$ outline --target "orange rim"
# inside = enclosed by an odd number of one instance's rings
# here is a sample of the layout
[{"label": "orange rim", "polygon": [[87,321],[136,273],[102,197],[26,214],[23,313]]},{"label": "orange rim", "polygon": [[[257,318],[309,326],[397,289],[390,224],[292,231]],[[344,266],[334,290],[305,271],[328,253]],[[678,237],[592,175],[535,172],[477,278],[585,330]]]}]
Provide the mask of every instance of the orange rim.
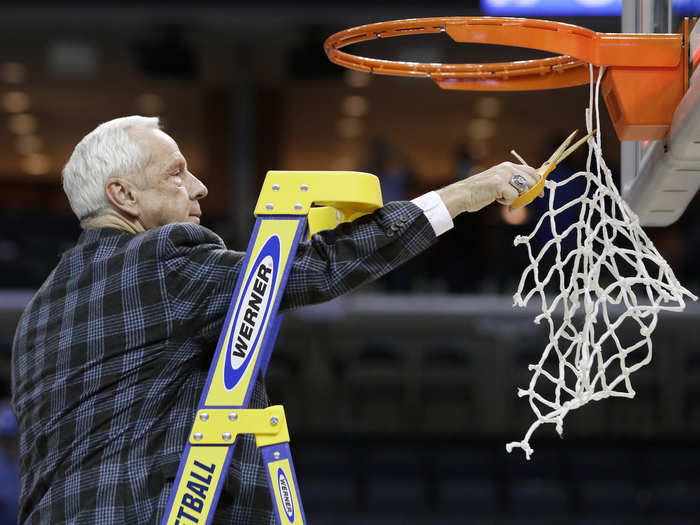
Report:
[{"label": "orange rim", "polygon": [[[598,66],[623,66],[643,68],[673,68],[679,65],[682,54],[682,36],[677,34],[630,34],[600,33],[574,25],[551,21],[501,17],[437,17],[375,23],[344,30],[329,37],[324,44],[325,52],[331,61],[346,68],[378,74],[431,78],[442,87],[449,89],[502,90],[543,89],[571,86],[588,83],[588,63]],[[433,34],[445,32],[456,42],[485,43],[529,48],[562,54],[558,56],[542,59],[480,64],[451,64],[393,61],[357,56],[339,50],[346,46],[363,41],[413,34]]]}]

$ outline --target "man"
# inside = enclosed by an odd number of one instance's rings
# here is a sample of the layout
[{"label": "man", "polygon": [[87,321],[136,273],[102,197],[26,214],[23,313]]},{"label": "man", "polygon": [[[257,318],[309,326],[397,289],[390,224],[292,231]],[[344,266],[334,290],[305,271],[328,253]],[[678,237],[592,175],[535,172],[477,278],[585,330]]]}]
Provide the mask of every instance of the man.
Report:
[{"label": "man", "polygon": [[[198,223],[202,212],[199,201],[208,194],[205,185],[191,173],[175,141],[159,129],[158,119],[133,116],[105,122],[80,141],[63,171],[63,183],[68,199],[84,230],[74,248],[68,250],[28,305],[19,322],[13,346],[13,404],[21,432],[21,524],[152,524],[161,521],[244,256],[226,249],[221,239]],[[495,200],[507,205],[537,180],[534,170],[507,162],[410,202],[393,202],[358,220],[317,234],[299,246],[282,301],[282,309],[325,301],[383,275],[431,245],[438,234],[452,227],[452,218],[463,211],[475,211]],[[218,524],[269,524],[274,520],[264,471],[252,437],[240,437],[214,520]],[[266,407],[267,400],[262,378],[257,378],[251,408]]]}]

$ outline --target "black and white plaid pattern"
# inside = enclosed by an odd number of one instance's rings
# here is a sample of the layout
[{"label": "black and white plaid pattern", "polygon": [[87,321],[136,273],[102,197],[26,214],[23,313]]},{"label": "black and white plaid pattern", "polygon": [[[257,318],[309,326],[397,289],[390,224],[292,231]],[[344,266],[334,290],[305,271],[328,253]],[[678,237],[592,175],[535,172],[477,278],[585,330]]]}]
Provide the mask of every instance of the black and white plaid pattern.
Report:
[{"label": "black and white plaid pattern", "polygon": [[[17,327],[12,356],[13,404],[21,429],[20,524],[153,524],[161,521],[244,256],[226,249],[222,240],[208,229],[189,223],[176,223],[135,235],[116,229],[93,229],[83,232],[76,246],[68,251],[28,305]],[[291,308],[330,299],[377,278],[425,249],[436,239],[432,227],[419,208],[410,202],[394,202],[352,223],[316,234],[298,248],[281,307]],[[265,525],[274,522],[265,473],[253,438],[240,437],[214,520],[216,524]],[[258,378],[251,407],[266,407],[267,398],[263,383]]]}]

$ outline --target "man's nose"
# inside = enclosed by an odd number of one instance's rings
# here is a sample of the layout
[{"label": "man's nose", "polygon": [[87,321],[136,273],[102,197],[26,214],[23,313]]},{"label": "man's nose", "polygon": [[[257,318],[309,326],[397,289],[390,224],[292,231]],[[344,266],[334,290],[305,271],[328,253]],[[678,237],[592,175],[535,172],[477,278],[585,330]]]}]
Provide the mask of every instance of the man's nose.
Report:
[{"label": "man's nose", "polygon": [[198,200],[203,198],[208,195],[208,190],[206,186],[193,174],[191,174],[193,181],[190,193],[191,198]]}]

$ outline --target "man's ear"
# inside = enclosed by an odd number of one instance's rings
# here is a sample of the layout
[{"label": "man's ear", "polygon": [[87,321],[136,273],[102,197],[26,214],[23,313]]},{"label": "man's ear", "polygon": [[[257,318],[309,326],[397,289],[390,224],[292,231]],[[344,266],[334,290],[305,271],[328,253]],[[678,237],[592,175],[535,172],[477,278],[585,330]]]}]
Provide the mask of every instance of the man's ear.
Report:
[{"label": "man's ear", "polygon": [[105,189],[108,200],[120,211],[127,215],[130,218],[137,218],[141,215],[137,195],[136,187],[127,180],[119,178],[110,178],[105,185]]}]

